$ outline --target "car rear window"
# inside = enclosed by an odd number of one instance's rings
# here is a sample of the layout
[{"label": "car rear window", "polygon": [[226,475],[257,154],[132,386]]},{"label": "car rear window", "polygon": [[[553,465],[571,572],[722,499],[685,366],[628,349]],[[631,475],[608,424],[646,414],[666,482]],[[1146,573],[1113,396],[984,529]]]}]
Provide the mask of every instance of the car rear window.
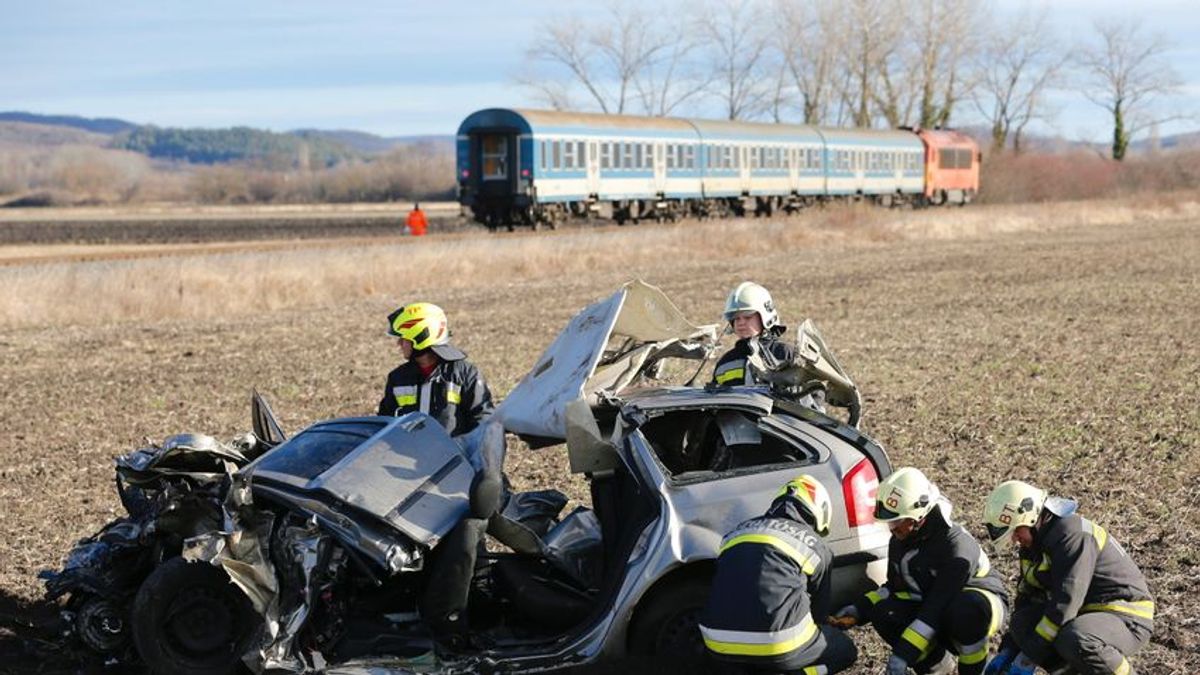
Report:
[{"label": "car rear window", "polygon": [[386,425],[385,423],[362,421],[321,425],[306,430],[266,455],[256,465],[255,472],[272,472],[309,480],[318,476],[343,458]]}]

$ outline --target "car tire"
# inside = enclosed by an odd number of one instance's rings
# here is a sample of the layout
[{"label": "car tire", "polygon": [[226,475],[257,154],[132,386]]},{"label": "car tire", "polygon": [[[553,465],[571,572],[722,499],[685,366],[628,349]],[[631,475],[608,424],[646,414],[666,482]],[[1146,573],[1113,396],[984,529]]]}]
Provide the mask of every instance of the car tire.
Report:
[{"label": "car tire", "polygon": [[155,673],[190,673],[200,675],[223,675],[239,671],[241,660],[262,623],[246,595],[231,582],[224,570],[204,562],[190,563],[182,558],[173,558],[160,566],[144,581],[135,598],[132,619],[132,631],[134,643],[145,664]]},{"label": "car tire", "polygon": [[631,625],[628,644],[631,653],[640,656],[667,656],[684,659],[703,659],[707,654],[699,629],[699,621],[709,595],[710,583],[709,578],[690,578],[674,584],[654,593],[648,604],[639,609]]}]

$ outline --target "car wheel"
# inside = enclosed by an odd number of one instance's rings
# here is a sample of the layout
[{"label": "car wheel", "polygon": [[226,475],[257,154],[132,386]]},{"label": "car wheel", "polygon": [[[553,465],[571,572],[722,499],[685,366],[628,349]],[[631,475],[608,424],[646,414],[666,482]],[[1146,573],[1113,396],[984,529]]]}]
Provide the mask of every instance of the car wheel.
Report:
[{"label": "car wheel", "polygon": [[699,621],[709,595],[710,581],[706,578],[693,578],[670,586],[654,594],[649,605],[639,609],[630,629],[629,646],[631,653],[642,656],[658,656],[667,655],[684,658],[702,658],[707,654],[699,629]]},{"label": "car wheel", "polygon": [[204,562],[189,563],[182,558],[173,558],[156,569],[140,587],[134,602],[132,628],[134,642],[144,662],[155,672],[222,675],[236,671],[261,622],[245,594],[231,582],[223,570]]}]

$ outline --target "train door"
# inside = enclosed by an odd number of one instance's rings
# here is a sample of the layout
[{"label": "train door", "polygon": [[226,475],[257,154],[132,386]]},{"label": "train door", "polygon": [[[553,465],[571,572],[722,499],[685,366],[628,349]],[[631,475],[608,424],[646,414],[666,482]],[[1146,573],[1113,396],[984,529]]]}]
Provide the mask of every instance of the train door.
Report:
[{"label": "train door", "polygon": [[750,149],[745,145],[740,147],[735,147],[735,152],[738,160],[739,176],[740,179],[739,184],[740,189],[743,194],[748,194],[750,189],[751,176],[750,157]]},{"label": "train door", "polygon": [[479,175],[481,184],[480,188],[482,193],[495,196],[512,194],[513,186],[515,151],[515,139],[511,133],[486,133],[479,136]]},{"label": "train door", "polygon": [[653,192],[657,194],[665,193],[666,189],[666,153],[665,144],[656,141],[653,145]]},{"label": "train door", "polygon": [[600,191],[600,160],[599,143],[594,140],[587,142],[586,147],[587,156],[586,157],[587,189],[589,195],[598,195]]}]

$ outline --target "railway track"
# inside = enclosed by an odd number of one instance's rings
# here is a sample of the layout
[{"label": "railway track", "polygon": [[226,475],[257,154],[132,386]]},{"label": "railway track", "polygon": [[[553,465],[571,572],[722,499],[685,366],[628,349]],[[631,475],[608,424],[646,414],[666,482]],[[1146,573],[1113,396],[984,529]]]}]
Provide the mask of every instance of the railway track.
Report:
[{"label": "railway track", "polygon": [[573,225],[553,231],[532,231],[524,229],[513,232],[491,233],[479,226],[466,226],[449,231],[432,232],[422,237],[391,234],[278,239],[252,239],[208,242],[88,244],[84,243],[18,244],[0,245],[0,267],[7,267],[130,260],[150,258],[179,257],[348,248],[375,245],[387,245],[418,246],[428,242],[473,239],[483,237],[543,237],[570,234],[586,227],[591,230],[617,229],[615,224],[593,224]]}]

